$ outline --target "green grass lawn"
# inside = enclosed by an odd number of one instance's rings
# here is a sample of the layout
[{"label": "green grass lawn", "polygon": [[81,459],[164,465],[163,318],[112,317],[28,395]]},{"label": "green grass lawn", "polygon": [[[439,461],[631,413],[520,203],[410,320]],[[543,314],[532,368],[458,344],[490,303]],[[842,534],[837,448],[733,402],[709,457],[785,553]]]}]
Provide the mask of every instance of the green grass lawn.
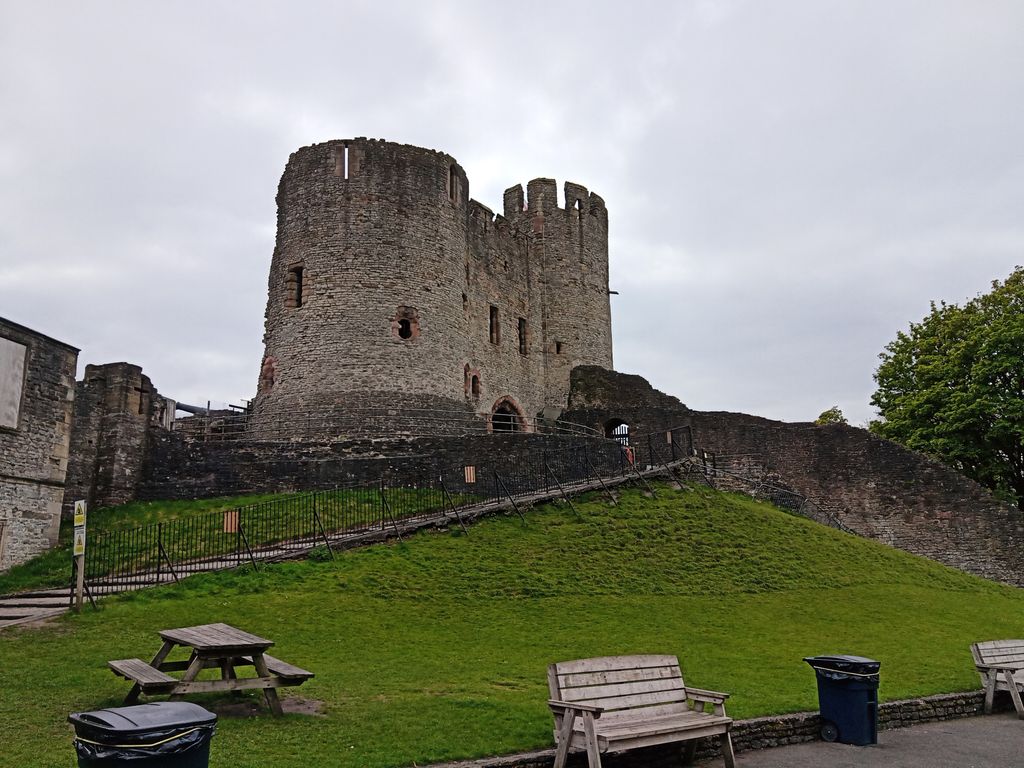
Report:
[{"label": "green grass lawn", "polygon": [[106,669],[106,659],[153,655],[161,628],[222,621],[274,639],[276,656],[316,672],[315,680],[284,693],[324,701],[325,715],[221,720],[211,763],[214,767],[335,765],[384,768],[551,746],[545,668],[550,661],[622,653],[678,653],[690,684],[730,692],[729,713],[738,718],[816,708],[814,674],[800,658],[820,653],[854,653],[882,660],[881,697],[886,700],[978,687],[968,647],[971,641],[1024,635],[1024,599],[1020,590],[990,583],[878,544],[834,531],[751,500],[702,489],[680,492],[661,488],[655,501],[629,490],[616,508],[591,495],[577,518],[561,504],[537,507],[524,525],[516,516],[484,520],[465,535],[458,531],[423,533],[402,544],[376,546],[346,553],[333,561],[280,564],[255,573],[236,571],[192,578],[181,584],[105,601],[102,609],[42,627],[0,632],[0,713],[3,759],[18,766],[68,766],[72,752],[66,713],[117,705],[129,686]]},{"label": "green grass lawn", "polygon": [[[89,513],[88,524],[90,547],[89,578],[96,579],[131,562],[129,570],[138,571],[156,568],[161,557],[157,544],[158,538],[174,563],[239,551],[243,544],[237,533],[225,531],[223,511],[242,508],[241,517],[249,545],[254,548],[293,538],[319,535],[321,524],[327,532],[364,528],[368,521],[379,521],[382,511],[380,492],[374,485],[309,494],[264,494],[196,500],[134,502]],[[71,579],[71,525],[64,521],[58,547],[0,576],[0,594],[38,588],[68,585]],[[393,517],[400,519],[443,508],[444,500],[435,491],[396,487],[385,490]],[[459,505],[473,501],[472,495],[454,494],[451,502]],[[134,529],[130,536],[108,536],[108,534]],[[311,513],[317,509],[319,525]],[[158,533],[155,523],[163,523]]]}]

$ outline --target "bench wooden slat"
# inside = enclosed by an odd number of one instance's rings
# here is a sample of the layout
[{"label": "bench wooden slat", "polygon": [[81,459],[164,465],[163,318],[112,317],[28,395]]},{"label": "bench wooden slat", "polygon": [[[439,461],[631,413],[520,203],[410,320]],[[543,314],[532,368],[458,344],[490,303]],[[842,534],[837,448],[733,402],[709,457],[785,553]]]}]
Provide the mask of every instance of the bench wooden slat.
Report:
[{"label": "bench wooden slat", "polygon": [[651,706],[686,702],[685,689],[681,687],[673,690],[648,692],[598,698],[581,699],[581,703],[599,707],[609,711],[642,708]]},{"label": "bench wooden slat", "polygon": [[145,691],[172,688],[178,681],[174,678],[153,667],[145,661],[135,658],[108,661],[108,666],[115,674],[135,682]]},{"label": "bench wooden slat", "polygon": [[997,640],[980,642],[975,644],[980,650],[991,649],[1000,649],[1012,647],[1020,647],[1024,648],[1024,639],[1011,639],[1009,640]]},{"label": "bench wooden slat", "polygon": [[653,680],[678,677],[683,677],[678,667],[663,667],[639,668],[620,670],[585,673],[565,674],[559,675],[560,686],[563,691],[569,688],[647,680]]},{"label": "bench wooden slat", "polygon": [[264,659],[270,672],[284,678],[299,678],[308,679],[314,677],[314,673],[303,669],[268,655],[264,654]]},{"label": "bench wooden slat", "polygon": [[[684,692],[685,687],[681,678],[677,677],[652,680],[562,689],[563,700],[570,702],[589,702],[610,697],[617,697],[629,695],[669,691]],[[681,696],[676,700],[681,700],[685,696]],[[602,706],[600,703],[594,706]]]},{"label": "bench wooden slat", "polygon": [[644,735],[654,735],[672,732],[676,730],[690,730],[717,724],[724,725],[732,720],[727,717],[705,716],[699,713],[690,711],[671,716],[639,721],[633,720],[624,720],[608,725],[601,723],[600,718],[596,724],[598,733],[612,739],[620,740],[629,736]]},{"label": "bench wooden slat", "polygon": [[557,674],[562,675],[578,673],[636,669],[637,668],[678,666],[678,660],[676,656],[660,655],[636,655],[636,656],[602,657],[565,662],[559,662],[555,664]]}]

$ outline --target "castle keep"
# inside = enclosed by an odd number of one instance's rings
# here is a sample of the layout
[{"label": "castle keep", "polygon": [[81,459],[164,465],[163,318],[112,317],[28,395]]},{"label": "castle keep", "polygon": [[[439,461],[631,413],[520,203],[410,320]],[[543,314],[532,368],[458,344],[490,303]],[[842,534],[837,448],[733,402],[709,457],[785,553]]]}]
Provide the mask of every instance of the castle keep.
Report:
[{"label": "castle keep", "polygon": [[613,366],[608,285],[608,218],[603,199],[574,183],[564,184],[565,207],[559,207],[555,180],[539,179],[506,190],[500,215],[469,197],[469,180],[455,159],[445,153],[361,137],[304,147],[291,156],[279,185],[276,245],[270,270],[263,359],[249,427],[253,433],[294,423],[293,415],[338,410],[386,409],[394,415],[460,412],[485,417],[490,429],[531,431],[537,417],[555,418],[567,406],[571,370],[578,365]]}]

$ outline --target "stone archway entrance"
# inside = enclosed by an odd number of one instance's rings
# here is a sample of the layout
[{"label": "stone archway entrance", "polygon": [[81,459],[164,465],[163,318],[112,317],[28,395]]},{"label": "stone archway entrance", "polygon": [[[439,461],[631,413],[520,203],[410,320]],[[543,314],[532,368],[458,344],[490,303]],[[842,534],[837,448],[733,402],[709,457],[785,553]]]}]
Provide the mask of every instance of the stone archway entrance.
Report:
[{"label": "stone archway entrance", "polygon": [[630,446],[630,438],[629,440],[630,430],[629,425],[621,419],[612,419],[605,424],[605,437],[611,439],[615,440],[625,447]]},{"label": "stone archway entrance", "polygon": [[526,431],[526,422],[522,410],[516,402],[510,397],[503,397],[498,400],[492,409],[490,421],[491,431],[495,433],[504,433]]}]

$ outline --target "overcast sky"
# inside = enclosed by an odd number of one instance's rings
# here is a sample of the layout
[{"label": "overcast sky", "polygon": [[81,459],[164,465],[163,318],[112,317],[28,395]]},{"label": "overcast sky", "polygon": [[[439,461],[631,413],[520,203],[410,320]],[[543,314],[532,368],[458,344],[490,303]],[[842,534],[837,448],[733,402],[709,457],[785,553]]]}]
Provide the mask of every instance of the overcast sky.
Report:
[{"label": "overcast sky", "polygon": [[254,394],[260,364],[267,277],[274,239],[276,186],[291,151],[333,138],[375,137],[447,151],[467,170],[473,197],[499,211],[504,188],[542,176],[583,183],[608,203],[616,369],[640,374],[695,409],[743,411],[790,421],[810,420],[836,403],[855,424],[868,420],[878,353],[897,331],[926,314],[930,300],[964,301],[1024,261],[1024,1],[750,0],[609,3],[357,2],[0,2],[0,315],[81,347],[80,365],[124,360],[140,364],[163,394],[188,402],[237,402]]}]

